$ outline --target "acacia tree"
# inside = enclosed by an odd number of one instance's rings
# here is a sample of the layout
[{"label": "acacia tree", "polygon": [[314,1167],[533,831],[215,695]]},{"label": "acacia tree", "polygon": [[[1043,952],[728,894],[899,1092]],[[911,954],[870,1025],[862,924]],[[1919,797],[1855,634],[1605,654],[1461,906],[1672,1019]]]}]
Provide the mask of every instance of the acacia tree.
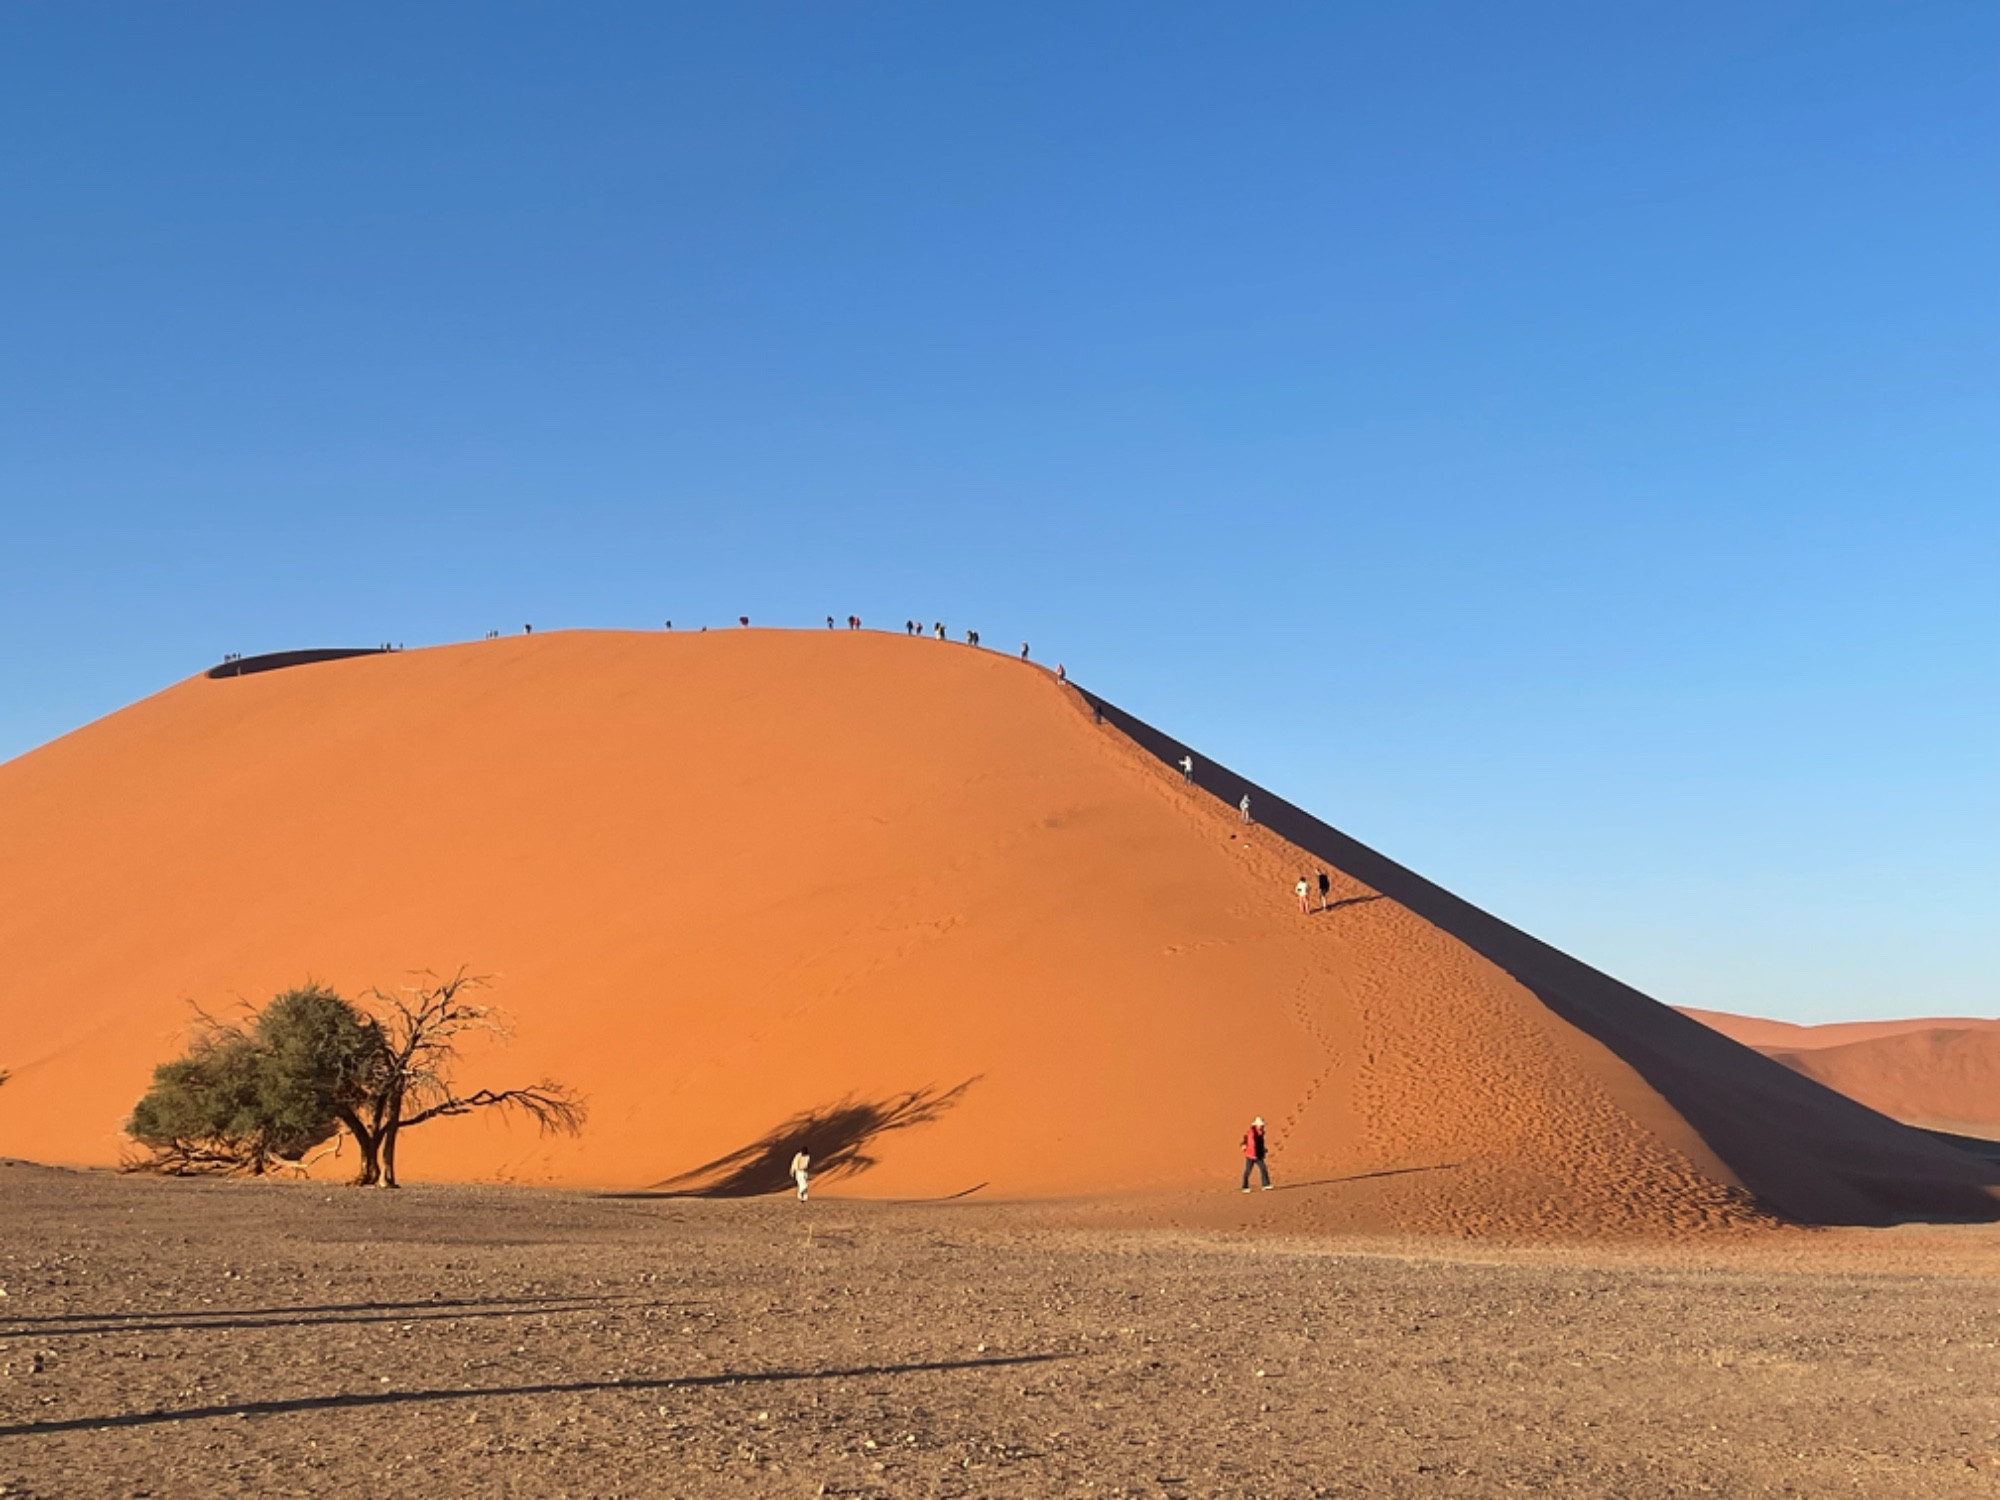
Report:
[{"label": "acacia tree", "polygon": [[[136,1104],[126,1130],[153,1153],[141,1166],[178,1175],[205,1172],[263,1174],[282,1162],[297,1162],[339,1130],[332,1096],[377,1043],[364,1019],[332,991],[311,985],[283,993],[245,1023],[224,1022],[198,1010],[196,1031],[186,1055],[156,1067],[152,1089]],[[347,1055],[344,1070],[333,1050],[343,1045]]]},{"label": "acacia tree", "polygon": [[356,1184],[395,1187],[396,1144],[402,1131],[436,1118],[487,1108],[525,1111],[544,1133],[577,1133],[585,1118],[581,1098],[552,1080],[517,1089],[458,1091],[450,1077],[460,1039],[475,1032],[506,1036],[499,1012],[465,998],[490,983],[461,969],[446,981],[426,971],[415,984],[393,994],[370,990],[378,1015],[314,984],[283,993],[245,1024],[224,1023],[201,1013],[188,1054],[156,1069],[153,1087],[135,1108],[126,1130],[152,1153],[135,1170],[264,1174],[276,1163],[296,1163],[345,1128],[361,1152]]},{"label": "acacia tree", "polygon": [[468,974],[463,967],[446,980],[427,970],[397,992],[368,991],[377,1011],[382,1044],[364,1090],[340,1105],[339,1117],[363,1153],[357,1183],[395,1187],[397,1146],[401,1133],[431,1120],[491,1108],[520,1111],[533,1119],[541,1133],[578,1133],[586,1116],[582,1099],[562,1084],[547,1080],[520,1089],[459,1091],[451,1076],[460,1039],[479,1032],[504,1040],[510,1033],[500,1012],[467,997],[491,986],[489,977]]}]

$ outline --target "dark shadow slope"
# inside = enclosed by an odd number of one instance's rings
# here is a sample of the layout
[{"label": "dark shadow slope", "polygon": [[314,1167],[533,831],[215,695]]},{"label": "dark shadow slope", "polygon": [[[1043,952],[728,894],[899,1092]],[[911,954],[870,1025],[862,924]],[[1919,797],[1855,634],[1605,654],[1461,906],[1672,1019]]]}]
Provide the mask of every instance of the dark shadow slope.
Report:
[{"label": "dark shadow slope", "polygon": [[205,675],[212,679],[236,677],[296,666],[375,654],[384,654],[385,647],[365,648],[310,648],[261,654],[225,661],[208,670]]},{"label": "dark shadow slope", "polygon": [[1177,769],[1183,755],[1194,757],[1196,784],[1233,807],[1248,793],[1255,821],[1429,921],[1508,972],[1560,1016],[1625,1061],[1682,1116],[1768,1210],[1804,1224],[1879,1225],[1908,1220],[2000,1220],[2000,1165],[1885,1117],[1778,1064],[1490,915],[1095,695],[1078,689],[1085,701],[1142,748]]}]

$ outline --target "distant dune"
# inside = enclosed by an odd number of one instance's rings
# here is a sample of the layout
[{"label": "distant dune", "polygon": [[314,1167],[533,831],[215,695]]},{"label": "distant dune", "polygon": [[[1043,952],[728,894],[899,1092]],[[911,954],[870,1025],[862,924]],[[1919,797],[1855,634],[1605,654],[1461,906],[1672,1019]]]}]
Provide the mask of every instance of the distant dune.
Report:
[{"label": "distant dune", "polygon": [[2000,1020],[1984,1018],[1927,1018],[1805,1026],[1717,1012],[1689,1010],[1688,1014],[1798,1072],[1902,1122],[1931,1129],[2000,1140]]},{"label": "distant dune", "polygon": [[[427,1125],[403,1150],[406,1177],[757,1191],[772,1153],[803,1137],[850,1161],[832,1191],[905,1197],[1102,1195],[1235,1205],[1236,1141],[1252,1113],[1269,1119],[1281,1192],[1240,1206],[1266,1224],[1522,1233],[1693,1230],[1765,1211],[1815,1223],[1994,1215],[1997,1169],[1874,1113],[1514,930],[1258,789],[1248,830],[1232,806],[1246,784],[1204,761],[1193,789],[1162,762],[1179,744],[1004,654],[882,633],[737,630],[699,634],[558,633],[192,679],[0,767],[0,1058],[0,1153],[64,1164],[117,1161],[122,1118],[185,1033],[191,1000],[214,1010],[313,978],[353,993],[421,965],[491,972],[517,1027],[511,1047],[467,1060],[481,1082],[561,1078],[590,1096],[590,1127],[574,1142],[481,1118]],[[1301,916],[1291,883],[1321,863],[1334,872],[1334,910]]]}]

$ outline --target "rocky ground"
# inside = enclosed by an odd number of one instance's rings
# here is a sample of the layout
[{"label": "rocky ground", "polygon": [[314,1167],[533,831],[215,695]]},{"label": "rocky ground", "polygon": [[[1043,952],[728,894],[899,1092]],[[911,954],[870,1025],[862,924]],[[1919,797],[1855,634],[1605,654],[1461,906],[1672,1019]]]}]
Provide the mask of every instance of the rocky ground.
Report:
[{"label": "rocky ground", "polygon": [[2000,1233],[1987,1227],[1834,1234],[1731,1232],[1691,1245],[1503,1247],[1480,1243],[1285,1239],[1226,1231],[1107,1226],[1085,1206],[635,1199],[512,1189],[413,1187],[391,1195],[304,1184],[169,1182],[0,1166],[0,1492],[10,1496],[987,1496],[1986,1495],[2000,1492]]}]

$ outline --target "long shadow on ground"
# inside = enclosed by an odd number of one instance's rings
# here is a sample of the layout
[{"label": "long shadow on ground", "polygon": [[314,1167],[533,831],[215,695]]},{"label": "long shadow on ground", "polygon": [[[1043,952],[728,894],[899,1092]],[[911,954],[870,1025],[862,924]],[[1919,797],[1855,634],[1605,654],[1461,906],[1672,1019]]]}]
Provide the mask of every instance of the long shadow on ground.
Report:
[{"label": "long shadow on ground", "polygon": [[878,1163],[868,1148],[884,1135],[933,1123],[957,1104],[977,1080],[975,1076],[946,1091],[928,1087],[874,1101],[845,1100],[795,1115],[738,1150],[655,1184],[639,1192],[606,1196],[732,1198],[758,1196],[783,1191],[791,1186],[791,1161],[803,1149],[811,1159],[811,1176],[817,1182],[855,1175]]},{"label": "long shadow on ground", "polygon": [[1460,1163],[1441,1163],[1432,1165],[1385,1169],[1343,1176],[1296,1182],[1274,1182],[1271,1192],[1294,1191],[1322,1186],[1339,1185],[1369,1180],[1452,1170]]},{"label": "long shadow on ground", "polygon": [[625,1298],[578,1297],[533,1299],[507,1305],[480,1305],[447,1302],[386,1305],[401,1310],[275,1309],[113,1313],[92,1316],[73,1315],[47,1320],[0,1320],[0,1338],[31,1335],[43,1339],[167,1331],[197,1333],[390,1323],[394,1324],[597,1313],[607,1308],[653,1304]]},{"label": "long shadow on ground", "polygon": [[199,1420],[282,1415],[314,1411],[356,1409],[494,1397],[512,1397],[674,1389],[953,1372],[1044,1363],[1073,1357],[1060,1354],[1032,1354],[951,1361],[935,1361],[816,1370],[787,1369],[645,1379],[624,1378],[502,1386],[349,1393],[82,1417],[46,1422],[0,1426],[0,1439],[147,1426]]},{"label": "long shadow on ground", "polygon": [[1248,794],[1253,820],[1451,935],[1507,972],[1559,1016],[1625,1062],[1693,1128],[1766,1210],[1804,1224],[1880,1225],[1902,1221],[1992,1221],[2000,1218],[2000,1163],[1898,1123],[1757,1053],[1485,912],[1087,690],[1077,690],[1096,715],[1178,772],[1182,756],[1195,757],[1195,783],[1233,808]]}]

